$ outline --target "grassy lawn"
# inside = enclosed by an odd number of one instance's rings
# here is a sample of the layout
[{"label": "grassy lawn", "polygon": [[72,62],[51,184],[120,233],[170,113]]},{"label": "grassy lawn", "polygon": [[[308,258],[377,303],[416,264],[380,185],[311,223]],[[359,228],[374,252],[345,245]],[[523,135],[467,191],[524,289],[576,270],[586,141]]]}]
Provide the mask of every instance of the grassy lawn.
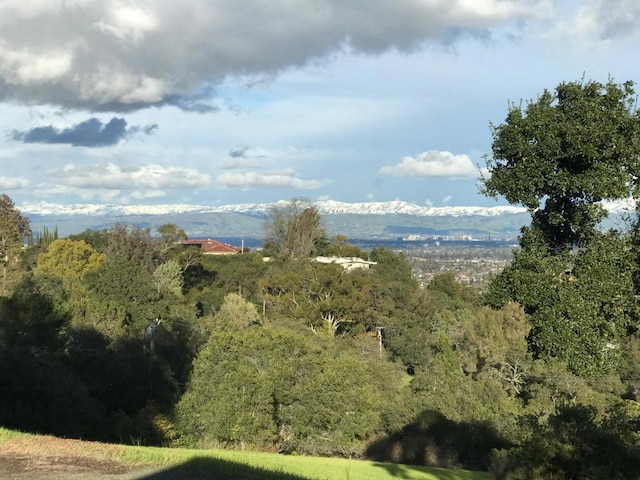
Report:
[{"label": "grassy lawn", "polygon": [[34,455],[53,455],[71,458],[117,461],[135,467],[155,467],[159,472],[150,477],[140,477],[160,480],[197,474],[199,478],[227,478],[273,480],[329,480],[340,479],[395,480],[399,479],[422,480],[485,480],[489,478],[486,473],[413,466],[336,458],[289,456],[256,452],[217,450],[200,450],[142,447],[103,444],[23,434],[0,428],[0,454],[10,444],[14,450],[23,448],[26,453]]}]

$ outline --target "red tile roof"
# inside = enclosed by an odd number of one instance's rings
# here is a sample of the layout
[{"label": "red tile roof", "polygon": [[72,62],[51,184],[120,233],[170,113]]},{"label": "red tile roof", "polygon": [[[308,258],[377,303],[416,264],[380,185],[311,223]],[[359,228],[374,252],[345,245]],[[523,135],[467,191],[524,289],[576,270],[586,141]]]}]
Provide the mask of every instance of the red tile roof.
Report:
[{"label": "red tile roof", "polygon": [[242,252],[242,249],[233,246],[216,240],[207,239],[205,240],[186,240],[179,242],[183,245],[188,246],[196,246],[202,250],[206,254],[237,254]]}]

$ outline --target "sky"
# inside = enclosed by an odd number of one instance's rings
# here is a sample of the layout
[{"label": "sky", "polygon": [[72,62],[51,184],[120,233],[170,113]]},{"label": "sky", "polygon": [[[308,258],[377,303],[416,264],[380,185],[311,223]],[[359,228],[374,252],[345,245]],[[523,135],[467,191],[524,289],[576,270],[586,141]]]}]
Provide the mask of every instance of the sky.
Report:
[{"label": "sky", "polygon": [[480,184],[492,143],[491,126],[503,122],[510,104],[525,103],[565,81],[640,81],[640,65],[637,47],[640,36],[640,2],[633,0],[19,0],[1,0],[0,5],[0,192],[9,195],[17,206],[39,202],[142,205],[163,204],[219,205],[270,202],[295,198],[357,202],[402,200],[422,206],[503,206],[507,201],[482,196]]}]

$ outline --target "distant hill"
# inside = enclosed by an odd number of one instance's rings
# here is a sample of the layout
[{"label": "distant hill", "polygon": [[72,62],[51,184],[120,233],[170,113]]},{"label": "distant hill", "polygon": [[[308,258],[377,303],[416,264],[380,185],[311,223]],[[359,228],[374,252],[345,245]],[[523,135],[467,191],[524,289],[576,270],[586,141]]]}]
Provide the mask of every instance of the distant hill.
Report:
[{"label": "distant hill", "polygon": [[[145,205],[127,206],[91,204],[60,205],[42,202],[25,204],[19,207],[23,214],[29,217],[34,231],[41,231],[44,226],[51,228],[57,226],[61,236],[79,233],[87,229],[101,230],[117,224],[155,229],[159,226],[168,223],[175,223],[191,237],[229,237],[262,238],[264,234],[264,226],[269,210],[275,205],[288,203],[283,201],[272,204],[248,204],[217,206],[179,205]],[[515,238],[522,226],[530,222],[530,215],[522,208],[510,206],[482,207],[422,207],[406,202],[397,201],[389,202],[347,203],[332,201],[314,203],[320,212],[329,235],[342,234],[352,238],[394,237],[408,235],[497,236],[504,238]]]}]

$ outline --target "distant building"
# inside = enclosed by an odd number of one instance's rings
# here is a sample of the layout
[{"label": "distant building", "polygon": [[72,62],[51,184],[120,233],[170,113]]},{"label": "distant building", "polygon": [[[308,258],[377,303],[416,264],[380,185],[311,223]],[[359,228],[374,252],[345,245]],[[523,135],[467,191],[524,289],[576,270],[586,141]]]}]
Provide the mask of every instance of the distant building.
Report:
[{"label": "distant building", "polygon": [[375,262],[364,260],[358,257],[329,257],[319,256],[315,258],[315,262],[326,264],[336,264],[342,266],[345,270],[349,271],[357,269],[368,269],[372,265],[378,264]]},{"label": "distant building", "polygon": [[208,239],[204,240],[186,240],[179,242],[184,246],[194,246],[200,249],[204,254],[219,255],[229,255],[242,253],[243,249],[215,240]]}]

